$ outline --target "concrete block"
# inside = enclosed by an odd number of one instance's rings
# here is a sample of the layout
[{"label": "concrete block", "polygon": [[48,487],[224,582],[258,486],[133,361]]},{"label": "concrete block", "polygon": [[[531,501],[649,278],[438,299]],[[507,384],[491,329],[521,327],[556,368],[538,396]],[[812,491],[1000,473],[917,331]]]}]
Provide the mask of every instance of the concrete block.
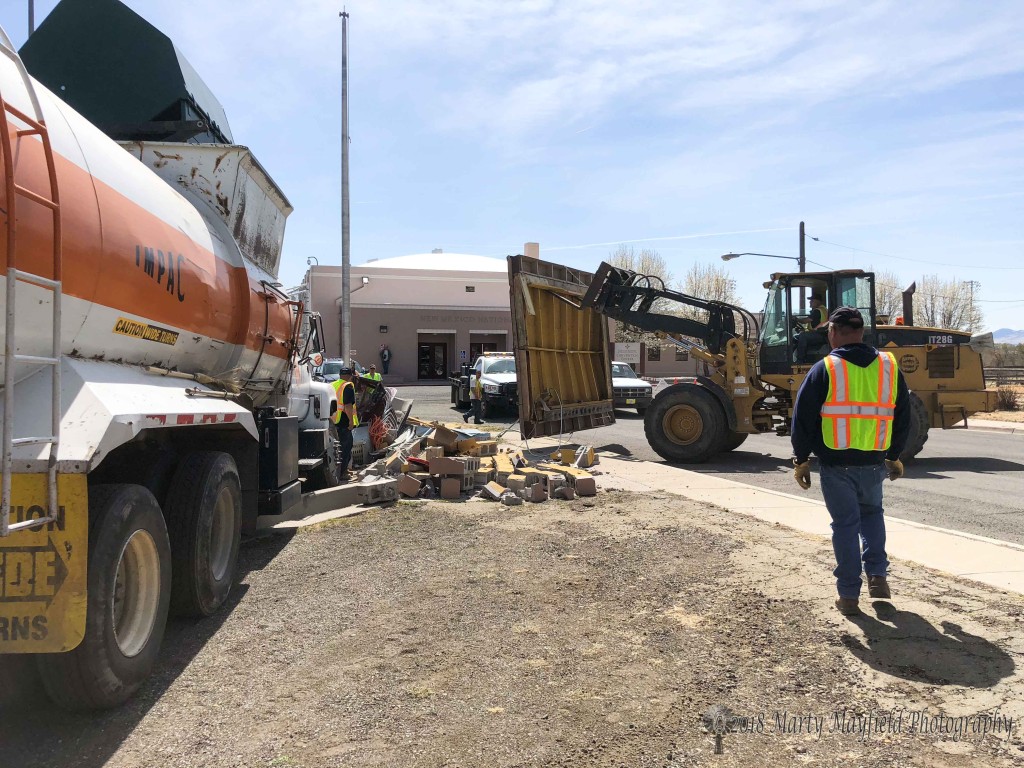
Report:
[{"label": "concrete block", "polygon": [[456,449],[459,437],[455,432],[442,425],[437,425],[428,435],[428,445]]},{"label": "concrete block", "polygon": [[467,438],[458,440],[456,447],[459,454],[468,455],[479,455],[472,452],[478,447],[478,442],[476,438]]},{"label": "concrete block", "polygon": [[368,504],[382,503],[396,500],[398,496],[398,480],[393,478],[382,478],[362,482],[357,485],[359,496],[359,503]]},{"label": "concrete block", "polygon": [[479,470],[473,473],[474,486],[483,486],[495,479],[495,472],[492,468],[487,470]]},{"label": "concrete block", "polygon": [[470,455],[473,455],[482,457],[487,456],[493,456],[497,454],[498,442],[493,440],[477,441],[476,451]]},{"label": "concrete block", "polygon": [[595,496],[597,492],[595,479],[591,476],[585,477],[576,477],[573,485],[576,492],[579,496]]},{"label": "concrete block", "polygon": [[401,495],[412,498],[417,497],[422,487],[421,481],[407,474],[402,474],[398,479],[398,490]]},{"label": "concrete block", "polygon": [[553,461],[559,462],[567,465],[571,464],[575,461],[576,453],[574,449],[566,448],[562,448],[551,453],[550,458]]},{"label": "concrete block", "polygon": [[429,446],[424,452],[424,457],[428,462],[434,458],[439,458],[444,456],[444,450],[443,446]]},{"label": "concrete block", "polygon": [[475,473],[469,471],[466,475],[457,476],[460,481],[462,491],[470,491],[474,488],[475,482]]},{"label": "concrete block", "polygon": [[576,495],[572,487],[566,485],[555,489],[551,494],[551,498],[556,498],[570,501],[575,499]]},{"label": "concrete block", "polygon": [[445,477],[441,479],[440,490],[440,495],[442,499],[457,499],[461,498],[462,486],[461,479],[457,477]]},{"label": "concrete block", "polygon": [[598,458],[594,450],[593,446],[588,445],[581,446],[576,450],[574,459],[564,463],[569,463],[578,468],[589,468],[598,462]]},{"label": "concrete block", "polygon": [[536,503],[547,501],[548,495],[543,483],[535,483],[526,490],[527,500]]},{"label": "concrete block", "polygon": [[484,486],[483,492],[485,496],[498,501],[507,489],[498,482],[493,481]]},{"label": "concrete block", "polygon": [[508,475],[506,483],[505,483],[510,490],[516,491],[520,491],[525,489],[527,485],[527,479],[525,475],[514,473],[509,475]]},{"label": "concrete block", "polygon": [[442,456],[430,459],[430,474],[435,475],[445,476],[462,475],[466,473],[467,469],[465,461],[461,458]]},{"label": "concrete block", "polygon": [[515,506],[523,504],[523,499],[516,495],[511,493],[505,493],[501,498],[501,504],[508,506]]}]

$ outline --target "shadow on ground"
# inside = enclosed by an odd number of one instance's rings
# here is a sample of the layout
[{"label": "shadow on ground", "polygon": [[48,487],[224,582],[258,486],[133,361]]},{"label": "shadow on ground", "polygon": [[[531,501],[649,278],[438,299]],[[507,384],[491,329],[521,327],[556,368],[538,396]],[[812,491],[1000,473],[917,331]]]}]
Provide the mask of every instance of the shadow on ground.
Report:
[{"label": "shadow on ground", "polygon": [[[162,646],[160,659],[151,677],[131,700],[121,707],[110,711],[87,713],[68,713],[54,706],[39,689],[26,689],[17,706],[0,707],[0,764],[25,768],[49,766],[75,766],[79,768],[98,768],[106,764],[126,739],[226,620],[248,591],[248,585],[236,584],[226,605],[216,615],[200,620],[171,619],[168,623]],[[240,580],[250,573],[265,568],[291,540],[291,533],[262,537],[244,542],[239,555],[238,576]],[[34,675],[29,684],[40,685]]]},{"label": "shadow on ground", "polygon": [[1015,666],[1010,655],[985,638],[967,633],[959,625],[943,620],[938,628],[916,613],[898,609],[888,602],[874,602],[875,617],[865,613],[849,619],[863,630],[863,638],[847,634],[841,639],[851,653],[872,668],[886,674],[917,682],[941,685],[955,685],[981,689],[990,687],[1013,673]]}]

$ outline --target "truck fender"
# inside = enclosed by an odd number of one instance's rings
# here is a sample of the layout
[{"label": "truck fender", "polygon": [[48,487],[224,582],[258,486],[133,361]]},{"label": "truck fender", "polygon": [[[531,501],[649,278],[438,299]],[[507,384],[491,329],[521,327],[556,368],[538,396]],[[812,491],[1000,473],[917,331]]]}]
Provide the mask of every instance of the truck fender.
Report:
[{"label": "truck fender", "polygon": [[709,377],[697,375],[699,376],[674,378],[675,383],[659,391],[655,398],[655,401],[667,393],[674,392],[684,388],[697,386],[707,390],[714,395],[722,408],[730,431],[736,431],[737,421],[735,409],[725,390]]}]

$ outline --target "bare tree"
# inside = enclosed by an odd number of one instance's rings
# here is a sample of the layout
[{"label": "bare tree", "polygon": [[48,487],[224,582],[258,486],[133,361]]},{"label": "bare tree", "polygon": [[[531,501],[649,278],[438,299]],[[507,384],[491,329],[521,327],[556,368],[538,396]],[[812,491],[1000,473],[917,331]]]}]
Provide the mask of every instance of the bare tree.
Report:
[{"label": "bare tree", "polygon": [[894,272],[887,270],[875,270],[869,266],[868,271],[875,272],[876,314],[886,316],[890,324],[894,322],[896,317],[902,315],[902,289],[900,279]]},{"label": "bare tree", "polygon": [[727,268],[714,264],[705,264],[695,263],[687,272],[680,289],[684,293],[703,299],[736,304],[736,285]]},{"label": "bare tree", "polygon": [[[632,246],[621,244],[609,256],[609,263],[616,267],[652,277],[651,287],[661,288],[658,279],[667,287],[671,285],[672,275],[664,259],[657,251],[650,249],[636,249]],[[646,333],[625,324],[620,321],[615,321],[615,340],[625,342],[643,341],[649,346],[660,346],[660,340],[654,333]],[[661,312],[670,311],[671,303],[659,301],[651,307]]]},{"label": "bare tree", "polygon": [[972,285],[969,281],[945,280],[936,275],[925,275],[922,279],[915,295],[915,320],[920,324],[937,328],[960,330],[975,330],[983,325],[983,314],[977,305],[978,291],[977,282]]}]

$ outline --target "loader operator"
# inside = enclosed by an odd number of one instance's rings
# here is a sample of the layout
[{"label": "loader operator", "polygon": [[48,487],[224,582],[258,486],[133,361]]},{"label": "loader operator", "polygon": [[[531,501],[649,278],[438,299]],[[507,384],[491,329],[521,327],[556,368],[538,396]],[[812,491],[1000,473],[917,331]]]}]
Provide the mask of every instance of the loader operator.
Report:
[{"label": "loader operator", "polygon": [[796,363],[807,363],[808,347],[813,345],[816,349],[827,341],[827,332],[828,322],[822,294],[815,293],[810,297],[811,309],[808,320],[808,329],[798,334],[797,339]]},{"label": "loader operator", "polygon": [[339,378],[332,383],[335,390],[338,402],[338,410],[331,416],[339,445],[338,474],[340,482],[347,482],[349,478],[348,470],[353,447],[352,430],[359,424],[356,406],[355,388],[353,382],[353,368],[344,365],[339,371]]},{"label": "loader operator", "polygon": [[831,517],[832,540],[836,561],[837,609],[846,616],[859,614],[862,562],[870,598],[891,599],[887,578],[886,534],[883,513],[883,481],[887,475],[891,481],[904,475],[899,456],[907,442],[910,425],[909,391],[893,355],[864,344],[864,319],[856,308],[840,307],[829,317],[828,339],[832,352],[812,367],[799,389],[794,410],[792,436],[796,482],[805,490],[811,487],[809,457],[812,452],[818,456],[822,495]]}]

